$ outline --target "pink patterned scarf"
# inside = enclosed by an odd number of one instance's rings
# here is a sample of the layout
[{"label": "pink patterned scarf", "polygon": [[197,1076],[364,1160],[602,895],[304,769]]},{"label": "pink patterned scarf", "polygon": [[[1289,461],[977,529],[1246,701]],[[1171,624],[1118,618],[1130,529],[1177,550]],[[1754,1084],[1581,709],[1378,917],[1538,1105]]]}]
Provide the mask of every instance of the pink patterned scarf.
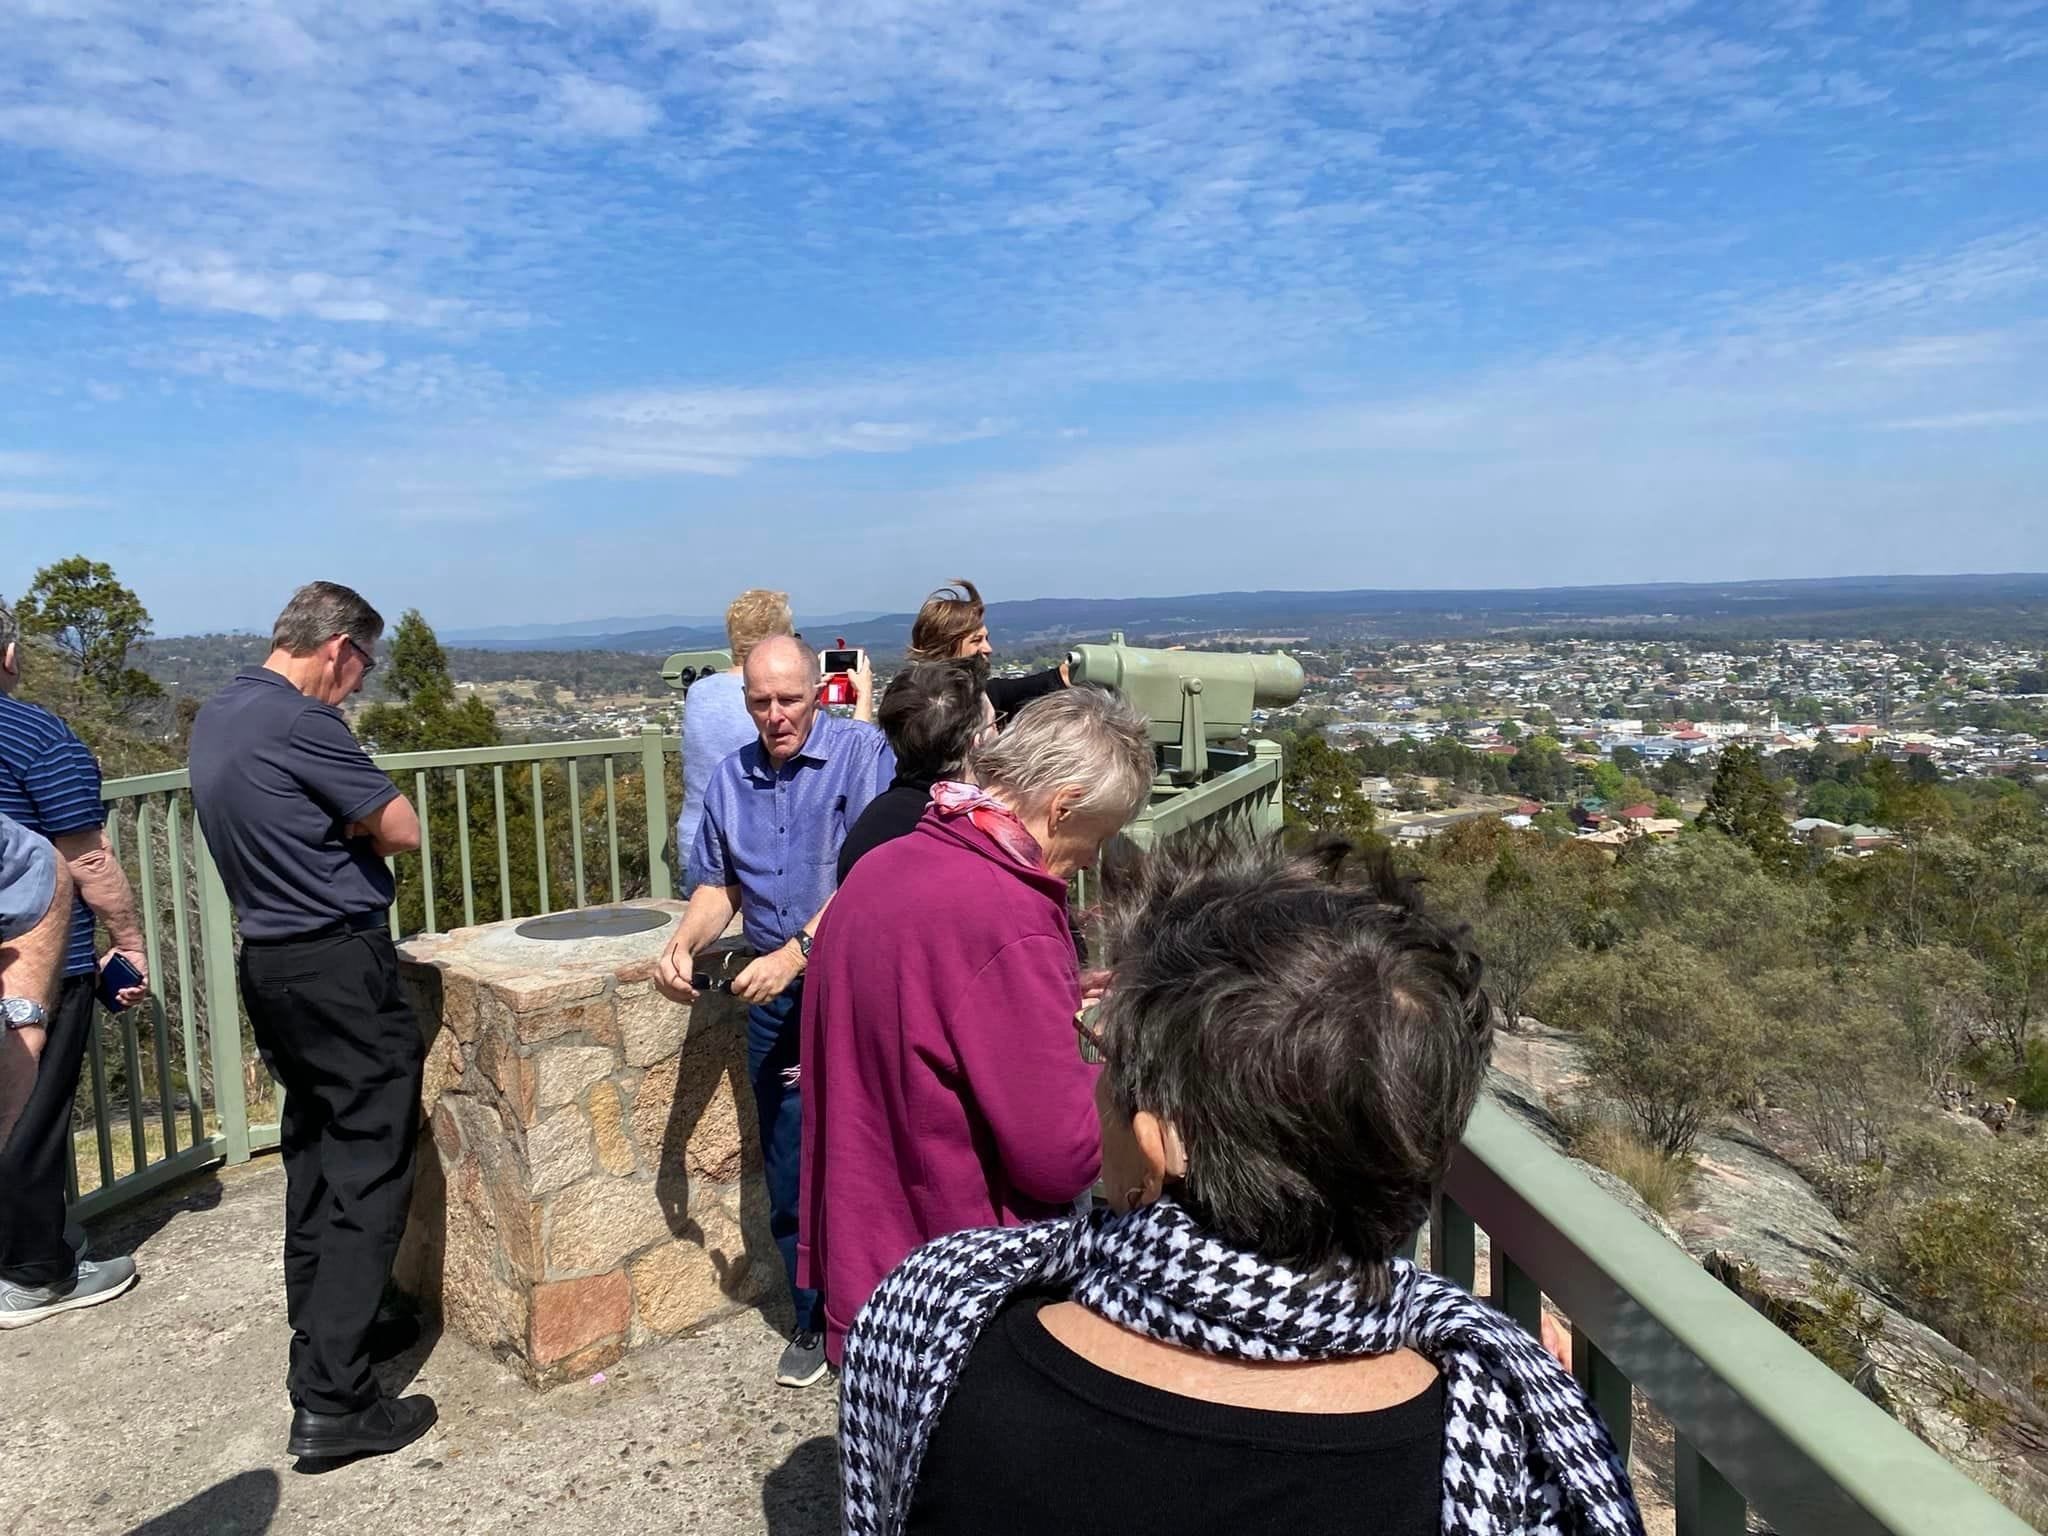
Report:
[{"label": "pink patterned scarf", "polygon": [[975,827],[994,841],[1003,851],[1022,864],[1035,869],[1043,869],[1043,850],[1015,813],[978,786],[951,781],[939,781],[932,787],[930,802],[940,816],[948,819],[965,815]]}]

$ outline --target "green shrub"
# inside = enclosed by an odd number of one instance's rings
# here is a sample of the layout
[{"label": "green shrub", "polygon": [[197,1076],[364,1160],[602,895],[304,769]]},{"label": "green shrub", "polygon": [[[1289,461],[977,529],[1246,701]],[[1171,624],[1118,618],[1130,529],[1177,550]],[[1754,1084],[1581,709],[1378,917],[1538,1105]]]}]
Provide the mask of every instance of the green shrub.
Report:
[{"label": "green shrub", "polygon": [[1688,1154],[1701,1130],[1744,1093],[1755,1077],[1761,1042],[1761,1023],[1743,992],[1732,984],[1723,966],[1689,945],[1663,938],[1633,941],[1605,954],[1584,957],[1538,986],[1537,1012],[1547,1021],[1582,1033],[1584,1066],[1601,1092],[1623,1106],[1651,1145],[1668,1155]]},{"label": "green shrub", "polygon": [[1585,1116],[1568,1128],[1568,1148],[1572,1156],[1614,1175],[1632,1188],[1652,1210],[1669,1219],[1684,1206],[1697,1170],[1690,1156],[1667,1154],[1651,1144],[1627,1125],[1604,1116]]},{"label": "green shrub", "polygon": [[1881,1308],[1864,1309],[1861,1293],[1844,1280],[1839,1270],[1816,1259],[1811,1267],[1814,1311],[1801,1314],[1789,1330],[1800,1344],[1842,1378],[1854,1382],[1868,1357],[1869,1346],[1883,1331],[1884,1312]]},{"label": "green shrub", "polygon": [[2020,1106],[2031,1114],[2048,1114],[2048,1041],[2035,1039],[2027,1043],[2026,1064],[2013,1091]]},{"label": "green shrub", "polygon": [[2048,1397],[2048,1139],[2009,1136],[1967,1155],[1939,1181],[1886,1207],[1866,1225],[1871,1257],[1881,1275],[1911,1311],[1980,1359],[2030,1387],[2037,1397]]}]

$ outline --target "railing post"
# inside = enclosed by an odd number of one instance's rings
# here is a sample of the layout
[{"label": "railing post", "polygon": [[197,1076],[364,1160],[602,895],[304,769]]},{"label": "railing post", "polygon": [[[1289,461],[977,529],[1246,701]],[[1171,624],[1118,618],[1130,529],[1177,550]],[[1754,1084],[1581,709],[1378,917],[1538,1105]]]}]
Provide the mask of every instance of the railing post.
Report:
[{"label": "railing post", "polygon": [[1469,1292],[1475,1288],[1476,1272],[1476,1234],[1473,1220],[1450,1195],[1439,1190],[1432,1204],[1430,1226],[1431,1268],[1438,1274]]},{"label": "railing post", "polygon": [[1122,835],[1135,847],[1142,852],[1150,852],[1157,844],[1157,834],[1154,825],[1154,807],[1149,802],[1124,829]]},{"label": "railing post", "polygon": [[1533,1335],[1540,1337],[1542,1302],[1540,1289],[1534,1281],[1514,1260],[1497,1238],[1489,1232],[1490,1299],[1493,1305],[1518,1322]]},{"label": "railing post", "polygon": [[194,839],[198,877],[203,975],[208,1011],[215,1108],[226,1161],[239,1164],[248,1161],[250,1153],[246,1098],[244,1088],[239,1001],[232,922],[232,909],[217,867],[195,816]]},{"label": "railing post", "polygon": [[671,899],[675,893],[665,854],[670,819],[666,790],[666,769],[665,732],[660,726],[644,726],[641,733],[644,800],[646,810],[650,892],[657,899]]},{"label": "railing post", "polygon": [[1741,1495],[1682,1433],[1676,1436],[1675,1453],[1674,1505],[1676,1536],[1743,1536],[1747,1526],[1745,1501]]},{"label": "railing post", "polygon": [[1279,742],[1254,737],[1249,743],[1253,763],[1271,762],[1274,779],[1270,788],[1260,793],[1253,814],[1253,830],[1259,838],[1278,836],[1284,825],[1284,785],[1281,775],[1283,748]]},{"label": "railing post", "polygon": [[1624,1462],[1628,1459],[1632,1440],[1633,1394],[1631,1383],[1621,1371],[1575,1323],[1572,1329],[1571,1370],[1606,1424]]}]

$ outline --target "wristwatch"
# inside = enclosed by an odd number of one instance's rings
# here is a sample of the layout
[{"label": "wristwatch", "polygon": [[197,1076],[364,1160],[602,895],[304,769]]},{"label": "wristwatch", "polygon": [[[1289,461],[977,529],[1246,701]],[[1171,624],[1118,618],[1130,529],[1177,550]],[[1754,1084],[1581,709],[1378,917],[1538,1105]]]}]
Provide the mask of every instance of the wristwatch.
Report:
[{"label": "wristwatch", "polygon": [[42,1004],[26,997],[0,997],[0,1021],[8,1029],[15,1029],[45,1026],[47,1022],[46,1013]]},{"label": "wristwatch", "polygon": [[794,941],[797,945],[802,959],[807,963],[811,955],[814,941],[810,934],[800,930],[794,937]]}]

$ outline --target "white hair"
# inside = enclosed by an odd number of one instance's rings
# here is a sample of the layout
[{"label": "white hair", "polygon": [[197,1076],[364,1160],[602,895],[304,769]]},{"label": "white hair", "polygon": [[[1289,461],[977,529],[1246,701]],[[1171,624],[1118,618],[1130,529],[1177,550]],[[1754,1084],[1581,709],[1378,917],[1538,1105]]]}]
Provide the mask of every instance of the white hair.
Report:
[{"label": "white hair", "polygon": [[1028,810],[1036,810],[1064,785],[1079,785],[1085,792],[1072,808],[1079,815],[1115,814],[1121,824],[1136,814],[1147,798],[1155,766],[1147,719],[1118,693],[1082,685],[1045,696],[1024,707],[999,736],[973,750],[968,763],[977,783]]}]

